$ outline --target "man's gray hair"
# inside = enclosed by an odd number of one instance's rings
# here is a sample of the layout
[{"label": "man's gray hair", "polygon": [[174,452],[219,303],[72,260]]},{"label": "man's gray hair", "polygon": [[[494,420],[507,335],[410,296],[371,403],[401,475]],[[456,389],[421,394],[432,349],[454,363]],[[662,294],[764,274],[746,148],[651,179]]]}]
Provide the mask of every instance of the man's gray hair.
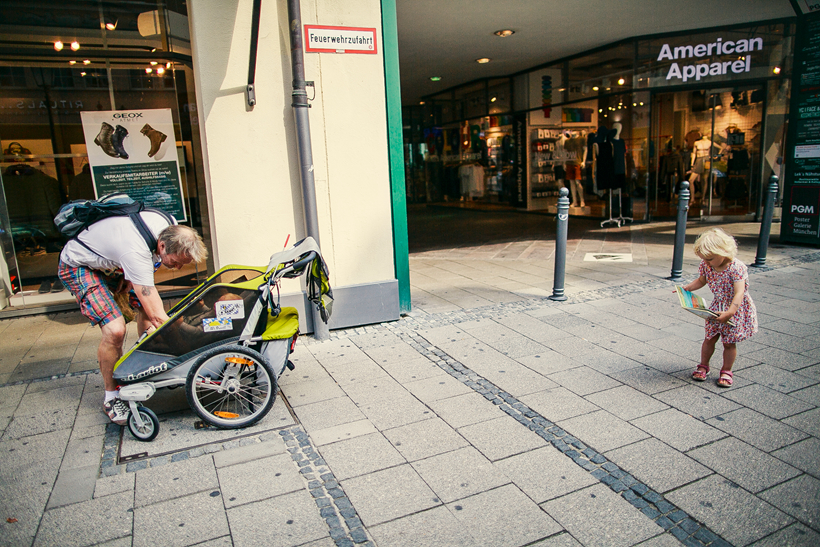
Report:
[{"label": "man's gray hair", "polygon": [[203,261],[208,257],[208,252],[200,235],[193,229],[187,226],[181,225],[173,225],[164,229],[159,235],[158,242],[164,242],[167,255],[171,254],[189,256],[196,264]]}]

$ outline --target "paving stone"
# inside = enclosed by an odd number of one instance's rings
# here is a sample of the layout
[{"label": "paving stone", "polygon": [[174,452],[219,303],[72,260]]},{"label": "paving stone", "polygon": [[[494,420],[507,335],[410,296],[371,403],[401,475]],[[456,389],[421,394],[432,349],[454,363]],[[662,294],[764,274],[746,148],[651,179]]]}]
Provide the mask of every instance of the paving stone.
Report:
[{"label": "paving stone", "polygon": [[342,486],[366,527],[372,526],[416,513],[441,504],[439,499],[410,465],[405,464],[345,480],[341,482]]},{"label": "paving stone", "polygon": [[34,545],[39,547],[54,546],[62,547],[91,545],[131,535],[133,524],[133,494],[128,492],[57,508],[46,512],[43,516]]},{"label": "paving stone", "polygon": [[219,468],[246,462],[252,461],[274,455],[284,453],[286,449],[284,441],[280,438],[276,438],[268,441],[223,451],[215,453],[213,457],[215,467]]},{"label": "paving stone", "polygon": [[439,547],[443,545],[455,547],[470,547],[474,545],[476,540],[472,537],[465,526],[445,507],[440,506],[372,527],[368,529],[377,544],[401,547]]},{"label": "paving stone", "polygon": [[759,496],[784,512],[796,518],[802,523],[816,529],[820,520],[820,505],[818,501],[820,497],[820,480],[808,475],[802,475],[793,479],[760,493]]},{"label": "paving stone", "polygon": [[576,437],[582,439],[597,450],[604,452],[645,438],[649,435],[639,429],[605,411],[597,411],[558,422],[558,425]]},{"label": "paving stone", "polygon": [[565,388],[561,387],[520,397],[520,401],[548,420],[555,422],[584,414],[599,409],[597,407],[583,398],[571,392]]},{"label": "paving stone", "polygon": [[[516,359],[520,363],[534,371],[545,376],[565,370],[583,366],[584,362],[578,361],[552,350],[546,350],[537,353],[537,354]],[[563,331],[566,336],[572,336]]]},{"label": "paving stone", "polygon": [[725,436],[721,431],[674,409],[667,410],[633,420],[632,424],[676,449],[684,452],[696,447],[709,443]]},{"label": "paving stone", "polygon": [[[136,508],[134,514],[133,547],[150,547],[158,545],[176,546],[190,545],[221,537],[230,533],[221,496],[211,496],[207,491],[165,501],[153,505]],[[163,514],[162,518],[156,517]],[[106,500],[111,498],[100,498]]]},{"label": "paving stone", "polygon": [[401,384],[443,375],[447,373],[440,367],[425,357],[418,356],[418,358],[398,361],[380,362],[380,366],[393,378]]},{"label": "paving stone", "polygon": [[755,384],[741,388],[728,390],[724,396],[745,406],[772,418],[782,419],[811,409],[815,406],[799,399],[759,385]]},{"label": "paving stone", "polygon": [[820,534],[805,526],[799,523],[795,523],[755,543],[753,547],[780,547],[785,545],[797,547],[813,547],[820,544]]},{"label": "paving stone", "polygon": [[537,503],[543,502],[596,483],[597,479],[583,470],[575,463],[559,452],[550,447],[545,447],[497,461],[493,464],[502,474],[512,480],[515,485]]},{"label": "paving stone", "polygon": [[799,471],[793,467],[735,438],[725,438],[706,446],[692,450],[686,454],[753,493],[759,492],[779,483],[799,475]]},{"label": "paving stone", "polygon": [[[280,495],[239,507],[228,509],[227,514],[234,547],[265,545],[280,547],[305,544],[318,546],[323,544],[322,539],[328,537],[328,527],[316,510],[309,494],[302,489],[291,493]],[[326,545],[333,545],[332,540]],[[318,543],[307,543],[315,540]]]},{"label": "paving stone", "polygon": [[796,442],[807,437],[808,435],[780,421],[775,420],[748,409],[743,408],[709,420],[707,423],[764,451],[769,452]]},{"label": "paving stone", "polygon": [[542,508],[562,526],[584,545],[605,545],[613,547],[625,547],[633,545],[658,534],[660,530],[656,524],[618,495],[602,484],[596,484],[589,487],[541,504]]},{"label": "paving stone", "polygon": [[817,380],[812,378],[783,369],[773,365],[764,363],[764,364],[742,369],[737,374],[739,378],[747,379],[766,387],[784,393],[789,393],[817,384]]},{"label": "paving stone", "polygon": [[817,455],[820,454],[820,439],[811,437],[780,449],[771,453],[771,455],[797,468],[820,479],[820,467],[817,463]]},{"label": "paving stone", "polygon": [[684,454],[655,439],[650,438],[606,453],[606,456],[636,478],[652,488],[660,492],[665,492],[708,475],[712,472]]},{"label": "paving stone", "polygon": [[782,422],[798,429],[815,437],[820,437],[820,409],[814,409],[783,419]]},{"label": "paving stone", "polygon": [[733,545],[747,545],[770,534],[791,523],[792,518],[739,487],[729,480],[717,475],[713,475],[690,484],[667,494],[666,498]]},{"label": "paving stone", "polygon": [[136,475],[135,473],[128,473],[109,477],[105,477],[99,478],[96,482],[94,492],[94,497],[97,498],[113,494],[124,492],[134,492]]},{"label": "paving stone", "polygon": [[510,484],[465,498],[448,504],[448,508],[455,516],[470,532],[475,539],[475,545],[523,545],[554,534],[561,531],[561,526],[516,487]]},{"label": "paving stone", "polygon": [[144,469],[137,472],[135,491],[135,506],[139,507],[153,504],[157,502],[187,495],[208,489],[213,490],[219,488],[216,473],[211,458],[195,458],[162,466],[157,468]]},{"label": "paving stone", "polygon": [[[424,404],[404,390],[400,395],[363,401],[358,407],[357,413],[362,412],[379,430],[383,430],[405,425],[434,417],[433,412]],[[334,408],[333,412],[338,412]]]},{"label": "paving stone", "polygon": [[91,500],[94,495],[94,491],[97,478],[99,471],[99,463],[84,467],[77,467],[61,468],[60,472],[55,483],[46,509],[52,509],[58,507]]},{"label": "paving stone", "polygon": [[280,454],[240,464],[219,468],[217,471],[219,482],[211,491],[220,490],[223,498],[225,507],[229,508],[303,489],[304,482],[288,454]]},{"label": "paving stone", "polygon": [[507,417],[497,419],[463,427],[458,430],[460,434],[490,460],[495,461],[516,454],[528,451],[545,445],[545,441],[540,437],[519,423]]},{"label": "paving stone", "polygon": [[667,405],[628,386],[622,386],[588,395],[584,398],[623,420],[630,420],[667,409]]},{"label": "paving stone", "polygon": [[685,385],[685,382],[666,373],[647,366],[644,366],[610,374],[611,377],[644,393],[651,395]]},{"label": "paving stone", "polygon": [[476,367],[476,371],[499,388],[510,393],[515,393],[517,397],[541,391],[558,387],[555,382],[509,358],[503,362],[494,363],[492,366]]},{"label": "paving stone", "polygon": [[702,388],[700,385],[688,385],[656,394],[655,398],[699,420],[704,420],[738,409],[741,405]]},{"label": "paving stone", "polygon": [[434,401],[429,404],[430,408],[440,417],[452,427],[457,429],[464,426],[503,417],[504,415],[495,405],[489,404],[486,398],[475,392],[450,398]]},{"label": "paving stone", "polygon": [[409,391],[423,402],[428,403],[435,401],[469,393],[471,390],[461,382],[448,375],[442,375],[406,383],[405,386]]},{"label": "paving stone", "polygon": [[405,458],[401,454],[380,432],[357,437],[324,446],[321,449],[321,454],[335,474],[336,478],[340,480],[369,473],[406,462]]},{"label": "paving stone", "polygon": [[595,392],[601,391],[617,387],[621,384],[609,377],[587,366],[582,366],[550,375],[549,378],[558,384],[581,396],[585,396]]},{"label": "paving stone", "polygon": [[384,435],[403,456],[409,462],[461,448],[469,443],[451,427],[439,418],[434,418],[384,431]]},{"label": "paving stone", "polygon": [[412,467],[432,490],[442,502],[446,503],[508,483],[509,479],[483,455],[471,446],[413,462]]},{"label": "paving stone", "polygon": [[340,398],[323,401],[299,407],[296,413],[303,427],[309,430],[319,430],[357,421],[364,419],[365,415],[361,412],[354,402],[347,397],[340,397]]}]

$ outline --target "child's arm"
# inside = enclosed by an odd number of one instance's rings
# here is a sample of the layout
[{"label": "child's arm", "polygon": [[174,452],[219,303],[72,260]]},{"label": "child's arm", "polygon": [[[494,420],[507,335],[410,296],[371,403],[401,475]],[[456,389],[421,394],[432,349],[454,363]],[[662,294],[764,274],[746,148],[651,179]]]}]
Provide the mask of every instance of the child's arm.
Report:
[{"label": "child's arm", "polygon": [[721,323],[725,323],[731,319],[737,311],[743,300],[745,291],[745,283],[744,278],[733,282],[733,292],[734,290],[732,301],[728,309],[720,313],[720,315],[714,319]]},{"label": "child's arm", "polygon": [[699,276],[696,280],[685,286],[683,286],[683,289],[691,292],[699,289],[703,287],[707,284],[707,280],[703,276]]}]

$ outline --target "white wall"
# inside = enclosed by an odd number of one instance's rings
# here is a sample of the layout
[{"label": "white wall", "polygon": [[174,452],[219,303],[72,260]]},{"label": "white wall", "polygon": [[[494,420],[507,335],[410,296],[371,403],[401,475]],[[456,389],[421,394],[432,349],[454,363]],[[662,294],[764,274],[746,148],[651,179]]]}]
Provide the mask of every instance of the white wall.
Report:
[{"label": "white wall", "polygon": [[[247,81],[251,26],[252,0],[192,0],[188,2],[200,127],[203,137],[215,263],[218,268],[227,264],[266,264],[271,253],[281,250],[289,233],[291,243],[305,235],[296,139],[291,103],[290,42],[286,1],[262,3],[256,71],[256,107],[248,109],[244,92]],[[379,0],[312,0],[301,5],[303,24],[376,27],[379,55],[305,53],[305,78],[315,82],[316,96],[309,111],[321,246],[331,272],[331,282],[334,288],[395,279],[394,270],[380,9]]]}]

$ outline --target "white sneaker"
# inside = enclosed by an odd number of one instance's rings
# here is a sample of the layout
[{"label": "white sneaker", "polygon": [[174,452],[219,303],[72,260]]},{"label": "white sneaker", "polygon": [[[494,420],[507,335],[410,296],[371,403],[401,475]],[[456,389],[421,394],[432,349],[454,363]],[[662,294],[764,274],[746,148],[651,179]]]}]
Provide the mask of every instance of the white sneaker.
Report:
[{"label": "white sneaker", "polygon": [[128,405],[119,398],[117,397],[103,404],[104,411],[112,422],[121,426],[126,424],[130,411]]}]

